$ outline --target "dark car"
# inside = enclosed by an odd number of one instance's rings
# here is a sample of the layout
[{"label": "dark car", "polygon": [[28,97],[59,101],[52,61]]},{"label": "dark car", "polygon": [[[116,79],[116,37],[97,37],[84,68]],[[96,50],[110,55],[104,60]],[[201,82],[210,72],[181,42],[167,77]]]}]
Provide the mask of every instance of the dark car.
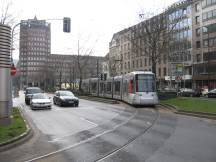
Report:
[{"label": "dark car", "polygon": [[72,92],[64,90],[59,90],[61,91],[57,91],[56,90],[55,95],[53,98],[53,102],[55,105],[64,106],[71,106],[69,105],[77,107],[79,106],[79,99],[77,97],[76,98]]},{"label": "dark car", "polygon": [[28,87],[27,89],[26,87],[25,96],[25,103],[28,105],[30,105],[31,97],[32,99],[33,94],[40,93],[42,93],[42,90],[38,87]]},{"label": "dark car", "polygon": [[201,91],[197,89],[198,90],[194,90],[189,88],[181,88],[178,93],[179,96],[190,97],[200,97],[201,95]]},{"label": "dark car", "polygon": [[210,91],[207,93],[208,98],[216,98],[216,89],[214,89]]}]

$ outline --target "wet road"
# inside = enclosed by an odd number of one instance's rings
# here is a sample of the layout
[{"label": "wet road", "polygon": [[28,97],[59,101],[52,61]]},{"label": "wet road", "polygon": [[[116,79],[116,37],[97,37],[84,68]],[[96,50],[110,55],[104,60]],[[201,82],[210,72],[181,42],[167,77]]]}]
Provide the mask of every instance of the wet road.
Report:
[{"label": "wet road", "polygon": [[22,106],[22,110],[28,117],[35,131],[34,137],[26,143],[11,150],[0,153],[0,159],[4,159],[4,161],[36,161],[87,162],[99,161],[120,162],[144,162],[142,161],[151,162],[177,162],[188,161],[192,162],[203,161],[216,162],[216,142],[215,138],[216,132],[216,122],[210,120],[181,116],[151,108],[139,108],[135,109],[123,104],[121,105],[112,105],[84,100],[80,100],[80,106],[76,108],[53,106],[52,110],[33,111],[23,103],[23,97],[16,99],[16,103]]}]

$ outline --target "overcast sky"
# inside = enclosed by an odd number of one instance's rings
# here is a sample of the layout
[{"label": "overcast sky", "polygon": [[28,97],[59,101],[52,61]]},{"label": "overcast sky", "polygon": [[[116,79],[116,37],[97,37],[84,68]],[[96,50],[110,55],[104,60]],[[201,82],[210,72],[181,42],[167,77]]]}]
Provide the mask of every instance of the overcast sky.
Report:
[{"label": "overcast sky", "polygon": [[[16,16],[17,23],[21,20],[33,19],[36,14],[38,19],[60,19],[64,17],[71,17],[71,33],[62,33],[62,21],[47,21],[51,23],[51,54],[77,54],[77,43],[79,38],[81,48],[82,46],[85,50],[89,48],[94,50],[94,55],[100,56],[104,56],[108,53],[109,49],[109,43],[113,35],[113,34],[130,26],[134,25],[140,21],[138,16],[141,12],[152,11],[157,12],[177,1],[178,0],[9,0],[13,3],[10,9]],[[16,49],[14,57],[18,59],[18,51]],[[7,0],[0,0],[1,2],[4,1],[9,1]]]}]

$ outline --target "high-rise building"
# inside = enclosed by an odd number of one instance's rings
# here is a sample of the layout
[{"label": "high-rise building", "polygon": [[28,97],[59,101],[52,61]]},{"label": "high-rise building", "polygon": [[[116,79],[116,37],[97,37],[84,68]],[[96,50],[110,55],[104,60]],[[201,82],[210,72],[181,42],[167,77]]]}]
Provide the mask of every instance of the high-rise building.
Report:
[{"label": "high-rise building", "polygon": [[21,19],[20,28],[20,52],[19,56],[20,64],[20,78],[21,86],[39,86],[44,87],[47,79],[46,77],[48,58],[49,54],[50,56],[51,46],[51,36],[50,23],[48,23],[44,20],[39,20],[38,21],[36,17],[34,19],[22,20]]}]

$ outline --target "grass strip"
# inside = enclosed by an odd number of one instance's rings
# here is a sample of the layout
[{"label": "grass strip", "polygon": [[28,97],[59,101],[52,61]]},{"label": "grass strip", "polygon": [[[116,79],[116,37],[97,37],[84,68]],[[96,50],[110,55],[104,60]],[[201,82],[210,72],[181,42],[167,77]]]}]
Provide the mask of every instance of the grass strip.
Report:
[{"label": "grass strip", "polygon": [[0,126],[0,143],[3,143],[7,141],[20,135],[25,132],[27,128],[26,127],[25,123],[20,113],[18,108],[13,108],[11,123],[10,125],[6,126]]},{"label": "grass strip", "polygon": [[178,98],[174,98],[161,101],[161,103],[169,104],[174,105],[178,107],[183,110],[186,110],[199,112],[216,113],[216,101],[208,100],[203,100],[198,98],[182,97],[176,97]]}]

